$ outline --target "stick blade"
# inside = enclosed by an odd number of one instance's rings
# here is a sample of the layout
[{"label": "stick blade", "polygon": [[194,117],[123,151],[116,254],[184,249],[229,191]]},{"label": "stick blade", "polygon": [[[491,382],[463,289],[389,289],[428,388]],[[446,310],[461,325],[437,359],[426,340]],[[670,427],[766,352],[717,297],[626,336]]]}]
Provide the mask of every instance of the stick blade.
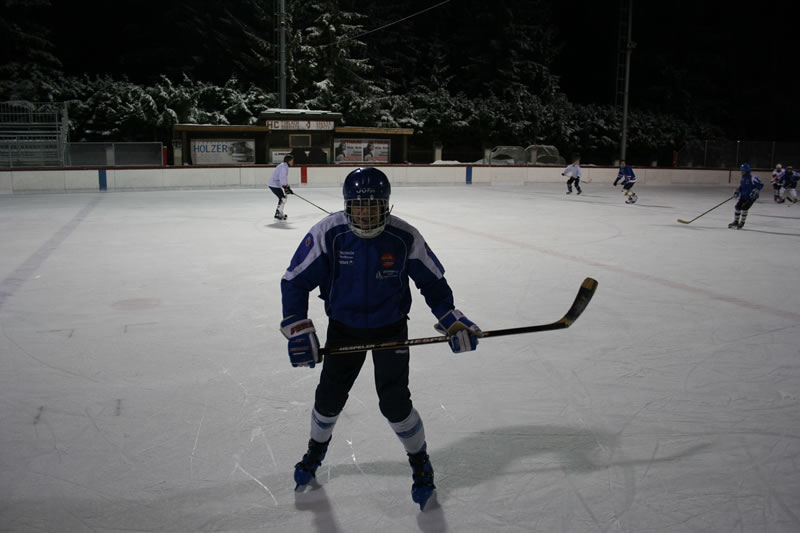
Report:
[{"label": "stick blade", "polygon": [[684,224],[688,224],[692,221],[681,220],[683,219],[681,219],[676,220],[680,223]]},{"label": "stick blade", "polygon": [[592,298],[598,286],[598,283],[595,279],[586,277],[583,282],[572,305],[561,321],[564,323],[564,327],[568,327],[581,315],[588,305]]}]

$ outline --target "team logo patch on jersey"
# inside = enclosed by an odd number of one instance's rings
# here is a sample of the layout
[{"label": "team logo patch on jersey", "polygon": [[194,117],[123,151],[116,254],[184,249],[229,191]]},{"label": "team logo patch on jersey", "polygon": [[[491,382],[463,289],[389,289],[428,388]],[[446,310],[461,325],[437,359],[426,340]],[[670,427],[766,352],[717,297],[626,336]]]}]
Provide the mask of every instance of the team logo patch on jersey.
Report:
[{"label": "team logo patch on jersey", "polygon": [[395,257],[390,253],[385,253],[383,254],[382,254],[380,259],[381,261],[381,265],[385,268],[390,268],[394,266],[395,264]]},{"label": "team logo patch on jersey", "polygon": [[384,270],[376,272],[375,279],[380,280],[394,278],[399,278],[399,271],[395,270]]},{"label": "team logo patch on jersey", "polygon": [[311,251],[314,244],[314,240],[311,234],[307,234],[306,236],[295,252],[290,263],[288,270],[293,271],[296,267],[302,263]]}]

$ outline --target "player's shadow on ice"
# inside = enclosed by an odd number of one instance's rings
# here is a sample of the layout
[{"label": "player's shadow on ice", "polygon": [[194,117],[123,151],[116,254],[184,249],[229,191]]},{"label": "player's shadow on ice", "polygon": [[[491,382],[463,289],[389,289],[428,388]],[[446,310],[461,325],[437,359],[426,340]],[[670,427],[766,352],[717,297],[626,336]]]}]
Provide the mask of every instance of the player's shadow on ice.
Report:
[{"label": "player's shadow on ice", "polygon": [[790,233],[782,232],[770,231],[755,229],[753,227],[749,227],[745,226],[742,230],[753,232],[775,235],[800,237],[800,233]]},{"label": "player's shadow on ice", "polygon": [[[459,488],[469,488],[508,476],[513,480],[539,473],[558,471],[575,474],[606,470],[610,467],[627,469],[635,466],[674,462],[703,451],[711,444],[699,444],[668,456],[619,459],[620,454],[615,452],[618,445],[618,435],[609,433],[561,426],[532,425],[503,427],[471,434],[453,443],[441,447],[431,446],[429,451],[436,475],[437,491],[425,510],[417,515],[418,526],[424,533],[448,530],[444,511],[448,495]],[[363,462],[357,465],[326,462],[322,467],[326,481],[342,476],[397,476],[410,484],[410,467],[404,460],[391,461]],[[313,512],[315,524],[326,524],[324,528],[317,527],[317,531],[340,532],[322,484],[314,483],[307,492],[295,496],[295,509]]]},{"label": "player's shadow on ice", "polygon": [[[677,461],[705,450],[711,444],[699,444],[674,454],[660,457],[622,458],[615,452],[619,444],[617,434],[562,426],[542,425],[502,427],[470,434],[455,442],[444,446],[435,446],[435,435],[431,435],[429,452],[440,490],[439,500],[446,500],[442,493],[465,487],[471,487],[484,483],[489,479],[557,471],[577,473],[605,470],[611,467],[629,467]],[[353,475],[389,475],[410,478],[411,468],[403,458],[396,461],[363,462],[356,465],[348,464],[322,463],[326,478]]]}]

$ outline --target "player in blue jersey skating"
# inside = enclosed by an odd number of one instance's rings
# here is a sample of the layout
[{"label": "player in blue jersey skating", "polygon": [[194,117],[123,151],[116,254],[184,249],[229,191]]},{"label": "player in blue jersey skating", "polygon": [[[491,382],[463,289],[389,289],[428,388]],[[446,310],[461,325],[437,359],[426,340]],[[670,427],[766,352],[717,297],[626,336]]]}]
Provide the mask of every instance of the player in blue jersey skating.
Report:
[{"label": "player in blue jersey skating", "polygon": [[800,176],[797,171],[793,170],[793,166],[787,166],[779,181],[780,189],[779,195],[780,197],[780,204],[787,200],[791,203],[798,203],[798,194],[796,189],[799,181],[800,181]]},{"label": "player in blue jersey skating", "polygon": [[[411,304],[410,280],[414,282],[438,321],[434,326],[438,331],[452,336],[449,343],[454,353],[475,350],[482,331],[454,307],[453,292],[444,277],[444,269],[417,229],[392,214],[389,202],[391,188],[387,176],[377,168],[360,168],[348,173],[343,186],[344,210],[332,214],[314,225],[300,243],[281,281],[283,316],[280,329],[289,341],[289,355],[292,366],[313,366],[321,361],[315,326],[308,317],[309,293],[318,287],[328,320],[326,347],[408,340],[407,320]],[[380,410],[404,447],[412,468],[412,499],[423,508],[435,489],[434,474],[428,454],[423,421],[412,403],[409,388],[409,348],[403,347],[371,351]],[[299,489],[311,481],[325,456],[338,418],[366,358],[366,351],[330,355],[325,358],[316,390],[307,452],[295,466],[294,478]]]},{"label": "player in blue jersey skating", "polygon": [[628,166],[625,160],[621,160],[620,163],[619,172],[613,184],[614,186],[618,186],[618,182],[622,181],[623,194],[626,198],[625,203],[632,204],[638,200],[638,196],[632,189],[636,182],[636,176],[632,168]]},{"label": "player in blue jersey skating", "polygon": [[740,184],[734,192],[734,196],[738,198],[735,208],[735,217],[733,222],[727,226],[731,229],[741,229],[744,225],[750,208],[759,197],[759,191],[763,188],[763,184],[757,176],[751,174],[751,167],[749,163],[744,163],[740,166],[741,178]]}]

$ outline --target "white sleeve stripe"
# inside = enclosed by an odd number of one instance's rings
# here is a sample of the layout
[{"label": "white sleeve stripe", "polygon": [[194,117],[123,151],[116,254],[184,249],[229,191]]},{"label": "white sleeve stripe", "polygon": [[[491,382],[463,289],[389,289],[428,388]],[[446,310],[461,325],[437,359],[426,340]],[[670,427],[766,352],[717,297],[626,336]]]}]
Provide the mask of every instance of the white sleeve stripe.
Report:
[{"label": "white sleeve stripe", "polygon": [[327,253],[325,238],[326,233],[332,228],[342,224],[346,224],[343,213],[339,212],[334,214],[333,216],[327,217],[312,227],[309,231],[314,241],[313,248],[308,253],[302,262],[295,266],[293,270],[287,270],[282,277],[283,280],[291,281],[303,272],[315,261],[321,256]]}]

